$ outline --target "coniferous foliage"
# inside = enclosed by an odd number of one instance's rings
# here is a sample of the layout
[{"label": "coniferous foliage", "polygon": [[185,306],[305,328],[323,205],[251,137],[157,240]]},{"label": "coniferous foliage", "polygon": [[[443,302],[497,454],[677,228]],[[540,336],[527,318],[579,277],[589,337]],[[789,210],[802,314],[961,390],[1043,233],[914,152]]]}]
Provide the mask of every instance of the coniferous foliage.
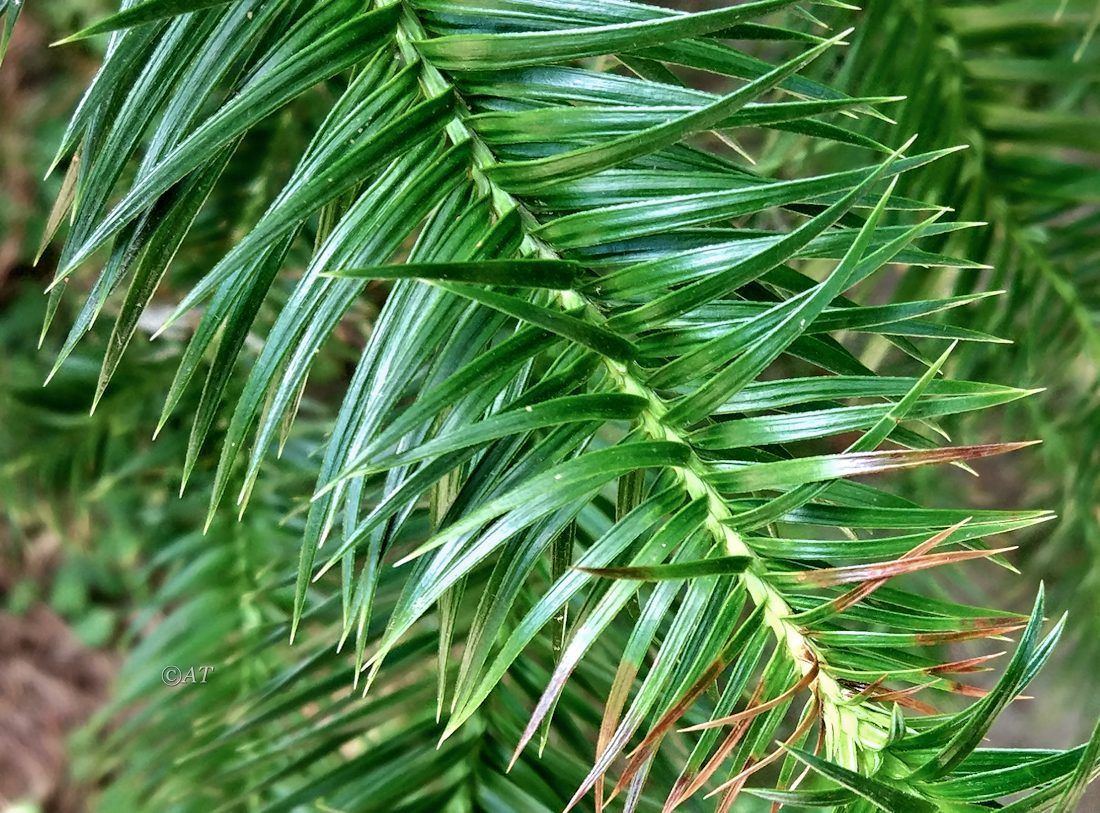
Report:
[{"label": "coniferous foliage", "polygon": [[[157,563],[183,562],[157,596],[166,618],[134,654],[118,703],[136,710],[106,723],[101,771],[117,810],[398,810],[727,809],[746,804],[859,811],[1072,810],[1097,768],[1100,740],[1067,752],[981,748],[986,732],[1047,660],[1065,622],[1048,623],[1041,589],[1029,617],[959,602],[929,577],[949,568],[1012,567],[1001,535],[1045,521],[1046,512],[939,508],[887,491],[882,475],[917,467],[953,465],[1017,450],[1026,443],[950,443],[938,426],[950,416],[995,408],[1029,395],[1028,381],[951,380],[941,374],[957,343],[994,341],[962,317],[986,292],[872,298],[880,276],[947,268],[974,280],[983,265],[943,240],[976,224],[952,218],[947,201],[897,190],[898,179],[934,171],[956,145],[928,147],[904,126],[868,130],[864,122],[906,117],[893,92],[851,97],[813,64],[833,61],[853,32],[823,32],[816,15],[844,20],[844,3],[759,0],[691,14],[623,0],[143,0],[75,36],[109,35],[105,61],[74,114],[54,162],[68,173],[50,228],[65,226],[46,326],[86,267],[93,280],[62,345],[56,372],[103,313],[114,317],[93,400],[105,408],[121,360],[158,288],[177,300],[161,333],[188,327],[159,428],[188,419],[178,475],[189,494],[211,495],[206,525],[163,549]],[[362,342],[335,417],[303,440],[295,420],[313,365],[336,332]],[[846,166],[824,174],[757,173],[744,158],[775,132],[852,149]],[[226,681],[165,699],[156,666],[166,660],[224,663]],[[1017,644],[990,688],[970,682],[995,656],[955,646],[1013,634]],[[870,338],[889,343],[875,370],[857,352]]]},{"label": "coniferous foliage", "polygon": [[[1030,550],[1027,567],[1049,574],[1063,590],[1058,599],[1095,615],[1096,551],[1100,550],[1100,518],[1093,509],[1100,498],[1100,459],[1097,455],[1097,371],[1100,367],[1100,289],[1095,271],[1100,181],[1100,129],[1095,125],[1100,103],[1096,82],[1100,49],[1094,39],[1100,11],[1092,0],[1026,0],[981,4],[955,1],[868,3],[840,74],[833,77],[850,92],[906,94],[897,126],[920,131],[922,142],[934,148],[966,143],[967,149],[906,180],[905,193],[949,202],[963,219],[989,222],[989,227],[951,234],[938,248],[989,264],[984,275],[940,273],[904,281],[907,296],[966,295],[983,287],[1006,292],[976,304],[969,322],[1012,342],[994,353],[975,343],[961,349],[951,364],[953,374],[987,380],[1027,380],[1029,386],[1045,388],[1037,397],[1022,400],[1003,412],[1006,426],[1028,425],[1043,444],[1040,450],[1051,478],[1028,478],[1025,490],[1059,513],[1055,531],[1043,530]],[[861,133],[884,138],[890,125],[866,120]],[[836,153],[822,162],[843,167],[847,158]],[[1073,645],[1091,649],[1090,635],[1082,635]],[[962,431],[980,431],[973,421]]]}]

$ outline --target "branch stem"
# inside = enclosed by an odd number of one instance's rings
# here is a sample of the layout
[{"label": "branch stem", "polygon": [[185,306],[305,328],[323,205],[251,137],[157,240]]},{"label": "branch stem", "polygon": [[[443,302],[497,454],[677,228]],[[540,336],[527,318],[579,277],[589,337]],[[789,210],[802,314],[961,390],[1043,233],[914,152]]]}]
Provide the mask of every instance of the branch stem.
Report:
[{"label": "branch stem", "polygon": [[[859,768],[867,751],[876,752],[885,742],[890,718],[882,711],[851,699],[837,680],[829,674],[826,661],[816,646],[790,619],[794,613],[782,593],[751,567],[741,577],[753,603],[764,608],[764,617],[779,646],[783,647],[805,676],[816,665],[819,671],[810,688],[820,699],[828,750],[839,763],[854,770]],[[445,129],[453,143],[471,142],[474,165],[471,173],[478,190],[489,196],[498,217],[515,209],[526,227],[520,251],[523,255],[558,260],[556,249],[531,233],[540,223],[523,204],[489,178],[485,170],[499,163],[489,148],[463,121],[461,112],[467,109],[461,96],[440,71],[420,57],[412,42],[427,36],[415,15],[407,6],[397,30],[397,45],[406,62],[421,61],[421,86],[430,98],[450,90],[456,92],[458,112]],[[692,499],[706,498],[708,506],[707,528],[726,554],[763,561],[744,541],[739,533],[726,522],[734,516],[722,495],[705,479],[706,463],[695,456],[691,465],[675,470],[684,489]],[[677,429],[662,420],[668,409],[661,397],[632,373],[628,365],[604,356],[603,364],[620,391],[643,397],[647,404],[639,418],[643,429],[653,439],[689,444]],[[563,310],[580,311],[596,325],[606,321],[596,305],[575,289],[554,292]]]}]

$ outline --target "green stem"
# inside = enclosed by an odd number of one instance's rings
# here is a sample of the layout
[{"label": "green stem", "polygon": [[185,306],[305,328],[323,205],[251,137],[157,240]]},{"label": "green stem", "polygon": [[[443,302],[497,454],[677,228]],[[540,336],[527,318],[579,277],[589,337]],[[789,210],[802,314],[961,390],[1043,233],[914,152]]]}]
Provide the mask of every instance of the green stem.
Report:
[{"label": "green stem", "polygon": [[[819,670],[812,687],[820,699],[830,753],[845,766],[859,768],[861,752],[879,750],[884,742],[889,720],[885,713],[860,703],[852,704],[841,685],[829,674],[823,655],[790,619],[793,613],[783,594],[751,567],[741,576],[753,603],[764,608],[765,619],[779,645],[783,646],[804,675],[817,665]],[[560,257],[551,245],[531,234],[539,222],[523,204],[490,180],[484,171],[498,162],[486,144],[465,125],[459,112],[445,129],[453,143],[471,142],[474,161],[473,178],[478,190],[490,196],[498,217],[515,208],[526,228],[520,251],[525,255],[556,259]],[[692,499],[705,498],[708,504],[707,528],[728,555],[744,556],[763,561],[727,523],[733,513],[717,490],[705,478],[705,463],[696,457],[689,467],[677,469],[681,484]],[[662,420],[668,409],[662,399],[633,374],[627,365],[603,356],[608,373],[621,391],[643,397],[647,403],[640,418],[643,430],[655,440],[665,440],[689,445],[679,431]],[[426,94],[433,97],[456,89],[436,68],[422,60],[412,43],[427,36],[413,12],[406,7],[397,32],[397,45],[405,61],[421,61],[421,84]],[[585,317],[598,324],[606,320],[597,307],[577,290],[555,292],[564,310],[581,310]],[[462,98],[458,99],[459,110],[465,109]]]}]

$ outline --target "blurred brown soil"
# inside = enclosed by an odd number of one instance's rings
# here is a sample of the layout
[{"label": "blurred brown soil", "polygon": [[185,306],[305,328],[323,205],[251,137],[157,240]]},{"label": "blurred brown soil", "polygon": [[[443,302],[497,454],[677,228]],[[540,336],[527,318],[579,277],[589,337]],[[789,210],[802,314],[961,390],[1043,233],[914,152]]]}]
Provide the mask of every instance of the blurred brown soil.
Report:
[{"label": "blurred brown soil", "polygon": [[115,667],[109,655],[86,647],[78,641],[64,621],[41,603],[22,616],[0,613],[0,808],[17,801],[34,801],[47,813],[77,813],[84,810],[84,793],[71,783],[67,775],[66,736],[106,700],[109,683]]},{"label": "blurred brown soil", "polygon": [[[17,802],[31,802],[44,813],[84,813],[88,794],[69,778],[68,736],[108,700],[111,680],[118,667],[114,655],[87,647],[78,639],[66,621],[43,602],[29,603],[27,610],[11,611],[13,594],[21,585],[34,584],[36,596],[46,595],[64,555],[60,535],[42,527],[32,532],[27,528],[16,543],[0,525],[0,811]],[[0,493],[0,517],[5,513]]]},{"label": "blurred brown soil", "polygon": [[[25,159],[26,149],[24,142],[25,136],[16,127],[0,126],[0,198],[4,199],[8,209],[0,225],[0,287],[21,258],[26,237],[27,219],[33,208],[37,183]],[[21,111],[33,81],[35,55],[43,46],[44,34],[32,16],[26,14],[13,31],[3,69],[0,73],[0,109],[7,111]]]}]

